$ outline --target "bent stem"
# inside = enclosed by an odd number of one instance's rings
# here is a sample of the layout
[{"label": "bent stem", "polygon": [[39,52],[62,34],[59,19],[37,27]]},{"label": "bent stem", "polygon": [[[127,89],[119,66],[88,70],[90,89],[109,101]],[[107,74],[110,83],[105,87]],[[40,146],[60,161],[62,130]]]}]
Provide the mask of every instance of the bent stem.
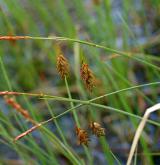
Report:
[{"label": "bent stem", "polygon": [[148,62],[138,57],[132,55],[132,53],[129,53],[120,51],[104,46],[90,42],[77,39],[70,38],[64,37],[37,37],[27,36],[26,35],[27,39],[40,40],[49,40],[62,41],[66,41],[75,42],[86,45],[98,48],[103,49],[109,52],[114,53],[131,58],[146,65],[156,69],[160,71],[160,68],[159,67],[154,65],[154,64]]},{"label": "bent stem", "polygon": [[148,83],[140,85],[130,87],[121,89],[116,91],[105,94],[94,98],[87,101],[85,100],[80,100],[69,98],[62,97],[58,96],[51,95],[40,93],[27,93],[23,92],[7,91],[0,91],[0,95],[17,95],[15,96],[22,95],[31,96],[40,97],[40,99],[52,99],[58,101],[74,102],[76,103],[89,104],[89,103],[103,98],[106,97],[116,94],[127,91],[135,89],[149,86],[158,85],[160,84],[160,82],[151,82],[153,83]]},{"label": "bent stem", "polygon": [[136,131],[132,144],[129,155],[127,162],[127,165],[131,165],[131,163],[135,150],[139,140],[140,136],[141,135],[145,125],[147,121],[147,120],[152,112],[156,111],[160,109],[160,103],[157,104],[147,109],[146,110],[146,111]]},{"label": "bent stem", "polygon": [[3,40],[15,40],[24,39],[41,40],[49,40],[62,41],[66,41],[75,42],[86,45],[98,48],[103,49],[109,52],[121,55],[126,57],[131,58],[137,61],[147,65],[148,66],[156,69],[160,71],[160,68],[157,66],[151,63],[146,61],[141,58],[135,56],[134,57],[132,53],[129,53],[120,51],[104,46],[90,42],[77,39],[70,38],[64,37],[55,37],[57,36],[49,37],[41,37],[25,36],[1,36],[0,39]]},{"label": "bent stem", "polygon": [[[107,106],[94,103],[90,103],[90,105],[105,109],[106,109],[120,113],[122,113],[122,114],[137,118],[138,119],[142,119],[142,117],[132,114],[129,113],[121,110],[117,109]],[[40,125],[38,126],[41,126],[48,123],[49,122],[60,117],[61,117],[66,114],[76,109],[77,108],[81,107],[82,105],[83,107],[83,104],[80,104],[76,105],[76,106],[69,109],[58,115],[47,120],[40,123],[36,123]],[[160,124],[157,123],[151,120],[147,120],[149,119],[147,118],[146,117],[145,122],[151,123],[149,124],[153,124],[157,126],[160,126]],[[158,105],[159,107],[156,109],[160,108],[160,102]],[[18,139],[17,139],[18,141],[21,137]],[[17,138],[16,136],[15,140]],[[154,105],[153,108],[155,107]],[[147,111],[146,113],[148,114]],[[27,135],[26,133],[25,135]],[[157,105],[156,106],[157,108]],[[150,111],[150,108],[149,109]]]}]

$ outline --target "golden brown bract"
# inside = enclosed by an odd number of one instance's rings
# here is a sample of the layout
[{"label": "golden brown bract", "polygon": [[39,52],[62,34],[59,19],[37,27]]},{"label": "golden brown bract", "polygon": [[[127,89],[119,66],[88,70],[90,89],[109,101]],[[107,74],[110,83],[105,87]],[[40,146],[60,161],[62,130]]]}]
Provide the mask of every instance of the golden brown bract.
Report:
[{"label": "golden brown bract", "polygon": [[76,133],[78,140],[78,145],[84,144],[84,145],[88,146],[89,138],[88,133],[84,130],[80,128],[76,127]]},{"label": "golden brown bract", "polygon": [[63,55],[64,54],[59,54],[57,57],[57,70],[61,77],[63,79],[68,76],[69,72],[69,64],[67,60]]},{"label": "golden brown bract", "polygon": [[95,78],[91,70],[89,69],[88,64],[84,63],[83,62],[80,70],[81,76],[81,77],[86,87],[89,91],[92,91],[94,86],[95,86]]},{"label": "golden brown bract", "polygon": [[90,123],[90,127],[92,130],[93,134],[94,134],[98,137],[106,135],[105,134],[105,129],[101,127],[102,126],[98,123],[96,122],[92,122]]}]

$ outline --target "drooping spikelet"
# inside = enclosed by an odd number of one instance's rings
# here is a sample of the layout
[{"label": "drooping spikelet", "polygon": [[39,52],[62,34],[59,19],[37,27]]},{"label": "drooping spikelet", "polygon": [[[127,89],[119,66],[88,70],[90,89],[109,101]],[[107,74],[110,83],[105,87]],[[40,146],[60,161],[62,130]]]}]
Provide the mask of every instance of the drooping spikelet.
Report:
[{"label": "drooping spikelet", "polygon": [[26,131],[22,133],[16,137],[15,137],[13,141],[15,142],[20,139],[32,132],[38,128],[43,124],[40,123],[38,124],[37,124]]},{"label": "drooping spikelet", "polygon": [[29,39],[33,37],[25,36],[0,36],[0,40],[6,40],[13,41],[23,39]]},{"label": "drooping spikelet", "polygon": [[92,133],[98,137],[106,135],[105,134],[105,129],[101,127],[101,125],[99,123],[95,122],[91,122],[90,125],[91,130],[92,128]]},{"label": "drooping spikelet", "polygon": [[62,78],[64,79],[66,75],[67,77],[69,73],[69,64],[67,60],[63,55],[64,54],[59,54],[57,57],[57,70],[61,77]]},{"label": "drooping spikelet", "polygon": [[83,62],[80,70],[81,76],[81,77],[86,87],[89,91],[93,91],[92,90],[95,85],[95,78],[91,70],[89,69],[88,64],[84,63]]},{"label": "drooping spikelet", "polygon": [[4,98],[7,104],[14,108],[15,110],[21,114],[24,118],[28,120],[34,124],[35,124],[35,122],[31,117],[27,110],[26,110],[23,108],[22,107],[19,103],[17,103],[15,99],[7,96],[4,96]]},{"label": "drooping spikelet", "polygon": [[84,144],[84,145],[88,146],[89,138],[88,133],[86,132],[87,131],[80,128],[76,127],[76,133],[78,140],[78,145]]},{"label": "drooping spikelet", "polygon": [[12,92],[8,91],[0,91],[0,95],[3,95],[1,96],[6,95],[19,95],[19,93],[18,92],[14,92],[10,91]]}]

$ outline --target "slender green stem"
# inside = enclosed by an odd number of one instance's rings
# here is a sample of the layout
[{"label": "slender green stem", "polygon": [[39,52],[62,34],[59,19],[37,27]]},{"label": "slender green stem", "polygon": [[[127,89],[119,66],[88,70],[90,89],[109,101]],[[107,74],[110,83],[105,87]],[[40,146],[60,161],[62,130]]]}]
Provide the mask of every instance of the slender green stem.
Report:
[{"label": "slender green stem", "polygon": [[110,150],[111,155],[113,156],[116,161],[118,165],[121,165],[121,163],[118,158],[114,155],[114,153]]},{"label": "slender green stem", "polygon": [[54,117],[57,118],[62,117],[64,115],[76,109],[77,108],[81,107],[82,105],[83,107],[83,104],[79,104],[67,110],[56,116]]},{"label": "slender green stem", "polygon": [[134,165],[137,165],[137,148],[136,148],[134,156]]},{"label": "slender green stem", "polygon": [[90,101],[91,102],[105,97],[115,94],[126,91],[138,88],[147,87],[147,86],[156,85],[160,84],[160,82],[152,82],[154,83],[149,83],[135,86],[131,87],[118,90],[107,94],[102,95],[98,97],[94,98],[88,101]]},{"label": "slender green stem", "polygon": [[3,61],[1,55],[0,56],[0,64],[4,77],[7,84],[9,90],[12,91],[12,87],[7,74]]},{"label": "slender green stem", "polygon": [[127,53],[120,51],[104,46],[90,42],[77,39],[70,38],[64,37],[36,37],[26,36],[29,38],[27,39],[43,40],[48,40],[63,41],[67,41],[76,42],[87,45],[94,47],[103,49],[109,52],[118,54],[124,56],[131,58],[142,63],[147,65],[160,71],[160,68],[159,67],[154,65],[154,64],[148,62],[138,57],[133,56],[131,53]]},{"label": "slender green stem", "polygon": [[[128,112],[118,109],[112,107],[99,104],[94,103],[90,103],[90,105],[100,108],[109,110],[115,112],[123,114],[129,116],[136,118],[141,120],[143,118],[137,115],[132,114]],[[43,125],[49,122],[54,120],[55,119],[59,118],[70,112],[71,112],[76,109],[82,106],[84,106],[83,104],[79,104],[67,110],[60,114],[45,121],[41,122],[41,125]],[[160,124],[156,122],[151,120],[147,120],[147,122],[156,126],[160,127]]]},{"label": "slender green stem", "polygon": [[[121,92],[123,92],[131,90],[138,88],[146,87],[148,86],[159,85],[160,83],[160,82],[151,82],[153,83],[148,83],[140,85],[130,87],[122,89],[112,92],[99,96],[87,101],[88,100],[80,100],[71,98],[67,98],[56,96],[50,95],[39,93],[32,93],[16,92],[19,96],[20,95],[33,96],[40,97],[40,99],[52,99],[57,101],[61,101],[72,102],[84,104],[89,104],[89,103],[94,101],[97,100],[98,100],[105,97],[120,93]],[[7,96],[7,93],[6,94]]]},{"label": "slender green stem", "polygon": [[[55,117],[56,118],[58,118],[75,109],[84,105],[90,105],[98,107],[104,108],[115,111],[119,113],[120,113],[130,116],[140,119],[141,119],[141,117],[127,112],[107,106],[99,104],[93,103],[91,102],[99,99],[100,99],[107,96],[122,92],[133,89],[147,86],[160,84],[160,82],[153,82],[155,83],[151,83],[135,86],[131,87],[122,89],[117,91],[106,94],[95,98],[88,101],[77,100],[75,99],[69,98],[69,99],[61,97],[46,95],[42,95],[47,98],[44,99],[53,99],[61,101],[77,102],[81,104],[79,104],[64,112],[63,112]],[[151,120],[149,120],[147,121],[151,124],[157,125],[155,126],[160,126],[160,124],[158,124],[158,123]],[[40,96],[40,94],[33,94],[23,93],[21,94],[28,95],[33,95]],[[45,98],[40,98],[43,99]]]},{"label": "slender green stem", "polygon": [[[83,145],[86,155],[89,161],[89,164],[93,164],[92,158],[88,148],[84,145]],[[75,121],[77,126],[80,127],[80,122],[79,122],[77,114],[75,110],[77,109],[74,109],[72,110]],[[66,86],[69,99],[73,99],[72,98],[69,88],[67,79],[65,76],[65,82]],[[72,101],[70,102],[71,108],[74,108],[74,105]]]},{"label": "slender green stem", "polygon": [[[63,134],[63,132],[60,127],[56,119],[54,119],[54,121],[55,124],[57,128],[59,134],[63,141],[66,146],[68,145],[65,137]],[[51,108],[47,100],[45,98],[45,102],[47,106],[50,113],[51,113],[52,117],[55,118],[55,117]]]},{"label": "slender green stem", "polygon": [[[106,109],[119,113],[129,116],[139,119],[142,119],[142,117],[128,112],[115,108],[108,106],[103,105],[94,103],[90,103],[90,105],[101,108]],[[148,122],[149,123],[155,125],[159,127],[160,125],[160,124],[156,122],[151,120],[147,120]]]},{"label": "slender green stem", "polygon": [[[72,110],[75,121],[78,127],[80,127],[80,125],[77,114],[75,110],[76,109],[74,109]],[[65,76],[65,83],[68,95],[69,99],[72,100],[71,93],[70,92],[67,79]],[[73,100],[72,102],[71,100],[70,104],[71,108],[74,108]]]},{"label": "slender green stem", "polygon": [[[142,117],[128,112],[115,108],[109,106],[93,103],[88,104],[90,105],[104,109],[110,110],[115,112],[123,114],[129,116],[139,119],[142,119]],[[54,117],[57,118],[62,117],[64,115],[72,111],[72,110],[80,107],[84,105],[83,104],[79,104],[74,107],[70,109],[69,109],[62,113]],[[148,123],[155,125],[159,127],[160,127],[160,124],[156,122],[151,120],[147,120]]]},{"label": "slender green stem", "polygon": [[52,137],[50,139],[56,147],[60,148],[59,147],[60,145],[62,149],[61,150],[62,153],[68,157],[69,156],[71,161],[73,162],[71,163],[76,163],[74,164],[78,165],[82,164],[80,163],[81,161],[76,158],[78,157],[74,156],[76,155],[72,153],[69,147],[64,145],[54,134],[44,127],[42,125],[42,129],[50,136],[48,137]]}]

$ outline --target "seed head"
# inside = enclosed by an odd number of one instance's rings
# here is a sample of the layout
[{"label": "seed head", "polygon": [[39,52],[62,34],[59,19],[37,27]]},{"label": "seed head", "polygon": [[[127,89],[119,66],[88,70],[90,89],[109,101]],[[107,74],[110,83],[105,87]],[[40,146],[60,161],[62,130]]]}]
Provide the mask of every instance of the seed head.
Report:
[{"label": "seed head", "polygon": [[80,128],[76,127],[76,133],[78,140],[78,145],[84,144],[84,145],[88,146],[89,139],[88,134],[86,131]]},{"label": "seed head", "polygon": [[66,75],[67,77],[69,73],[69,65],[67,59],[62,55],[64,54],[59,54],[57,57],[57,70],[63,80],[64,79]]},{"label": "seed head", "polygon": [[95,85],[95,78],[91,70],[89,69],[88,64],[84,63],[83,62],[80,70],[81,76],[81,77],[87,89],[91,92],[92,92],[92,90]]},{"label": "seed head", "polygon": [[91,122],[90,125],[91,130],[92,128],[92,133],[98,137],[103,136],[105,136],[105,129],[101,127],[101,125],[99,123],[95,122]]}]

